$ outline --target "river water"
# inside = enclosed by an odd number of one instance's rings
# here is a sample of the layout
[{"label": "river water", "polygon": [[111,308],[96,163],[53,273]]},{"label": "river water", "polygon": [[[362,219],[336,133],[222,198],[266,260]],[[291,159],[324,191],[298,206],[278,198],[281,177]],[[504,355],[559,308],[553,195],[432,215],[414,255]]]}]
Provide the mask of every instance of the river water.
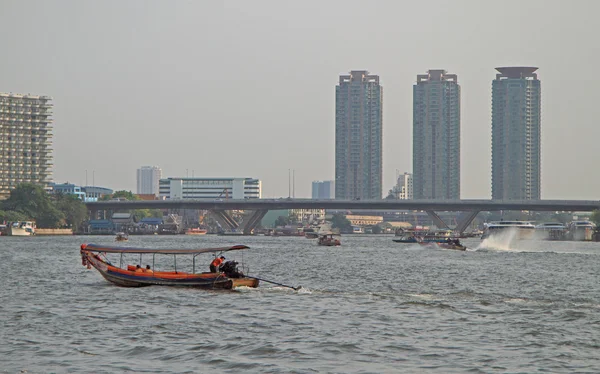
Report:
[{"label": "river water", "polygon": [[[82,267],[78,249],[82,242],[115,245],[114,237],[1,237],[0,242],[0,372],[5,373],[105,373],[128,372],[151,373],[247,372],[266,373],[494,373],[599,373],[600,365],[600,243],[532,241],[494,242],[466,239],[468,252],[428,248],[392,242],[393,236],[381,235],[343,236],[341,247],[319,247],[316,241],[298,237],[132,236],[126,246],[186,248],[247,244],[252,248],[242,256],[252,275],[303,288],[298,291],[262,282],[258,289],[215,291],[163,287],[121,288],[106,282],[96,270]],[[243,253],[225,255],[240,261]],[[190,265],[178,259],[178,268]]]}]

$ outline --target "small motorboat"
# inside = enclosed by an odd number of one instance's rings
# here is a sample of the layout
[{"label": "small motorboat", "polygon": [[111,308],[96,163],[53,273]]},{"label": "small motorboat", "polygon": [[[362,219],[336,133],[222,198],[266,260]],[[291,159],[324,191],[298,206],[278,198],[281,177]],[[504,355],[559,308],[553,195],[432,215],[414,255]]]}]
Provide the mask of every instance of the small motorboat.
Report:
[{"label": "small motorboat", "polygon": [[201,228],[189,228],[185,231],[185,235],[206,235],[208,231],[208,230]]},{"label": "small motorboat", "polygon": [[308,239],[317,239],[319,235],[317,234],[319,233],[313,232],[305,232],[305,237]]},{"label": "small motorboat", "polygon": [[116,234],[115,240],[118,241],[126,241],[128,240],[128,236],[127,234],[123,232],[120,232]]},{"label": "small motorboat", "polygon": [[341,244],[340,240],[337,239],[333,237],[333,234],[324,234],[319,236],[318,241],[318,245],[327,246],[340,246]]}]

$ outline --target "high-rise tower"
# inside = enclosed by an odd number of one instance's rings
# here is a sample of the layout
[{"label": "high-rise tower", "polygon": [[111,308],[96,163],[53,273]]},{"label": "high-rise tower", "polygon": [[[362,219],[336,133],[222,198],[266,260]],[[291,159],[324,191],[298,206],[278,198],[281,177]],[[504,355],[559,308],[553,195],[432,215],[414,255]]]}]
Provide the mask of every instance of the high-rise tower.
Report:
[{"label": "high-rise tower", "polygon": [[534,67],[498,67],[496,78],[492,83],[492,200],[539,200],[541,196],[541,92],[540,83],[535,72],[538,68]]},{"label": "high-rise tower", "polygon": [[460,199],[460,87],[457,81],[457,75],[448,73],[444,70],[430,70],[424,75],[417,75],[417,81],[413,88],[413,191],[414,199],[434,199],[439,200]]},{"label": "high-rise tower", "polygon": [[339,83],[336,87],[336,117],[335,140],[335,199],[382,199],[382,103],[383,89],[379,82],[379,76],[370,74],[366,71],[351,71],[349,75],[343,75],[339,77]]},{"label": "high-rise tower", "polygon": [[137,170],[137,194],[154,194],[155,196],[159,196],[159,182],[162,177],[162,171],[159,167],[155,166],[144,166]]},{"label": "high-rise tower", "polygon": [[8,198],[11,190],[21,183],[26,182],[33,183],[48,189],[52,179],[52,151],[51,147],[52,131],[52,106],[51,97],[45,96],[23,95],[8,93],[0,93],[0,142],[2,146],[0,150],[0,199]]}]

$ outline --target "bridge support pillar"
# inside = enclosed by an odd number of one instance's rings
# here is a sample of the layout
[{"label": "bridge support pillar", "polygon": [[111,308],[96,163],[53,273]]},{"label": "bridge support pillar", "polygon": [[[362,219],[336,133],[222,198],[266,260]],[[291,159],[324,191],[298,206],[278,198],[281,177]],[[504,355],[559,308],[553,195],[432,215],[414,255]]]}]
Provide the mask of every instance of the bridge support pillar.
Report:
[{"label": "bridge support pillar", "polygon": [[219,224],[228,228],[233,231],[237,229],[240,225],[224,210],[213,210],[209,211],[211,212]]},{"label": "bridge support pillar", "polygon": [[98,219],[98,209],[92,209],[89,211],[89,215],[91,220],[95,220]]},{"label": "bridge support pillar", "polygon": [[252,233],[253,229],[257,227],[268,211],[267,209],[261,209],[251,212],[250,210],[244,217],[240,225],[240,229],[242,229],[245,235],[249,235]]},{"label": "bridge support pillar", "polygon": [[479,210],[474,210],[472,211],[466,211],[462,213],[459,217],[457,221],[457,225],[455,229],[457,231],[462,234],[467,228],[479,213],[481,211]]},{"label": "bridge support pillar", "polygon": [[432,219],[434,223],[438,228],[439,229],[449,229],[449,227],[435,212],[431,210],[427,210],[426,212],[431,219]]}]

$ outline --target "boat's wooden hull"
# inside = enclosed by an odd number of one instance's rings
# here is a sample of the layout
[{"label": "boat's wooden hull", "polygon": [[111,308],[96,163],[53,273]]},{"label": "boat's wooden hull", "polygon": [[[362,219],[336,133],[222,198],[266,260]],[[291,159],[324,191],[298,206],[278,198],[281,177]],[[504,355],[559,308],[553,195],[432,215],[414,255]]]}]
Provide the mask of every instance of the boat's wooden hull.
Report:
[{"label": "boat's wooden hull", "polygon": [[196,274],[181,272],[152,272],[127,270],[112,266],[90,252],[82,251],[83,261],[92,267],[96,268],[105,279],[117,285],[125,287],[140,287],[156,285],[165,286],[191,287],[209,289],[230,289],[241,286],[254,287],[258,287],[259,283],[259,279],[245,277],[241,278],[228,278],[222,273],[200,273]]},{"label": "boat's wooden hull", "polygon": [[466,251],[466,246],[454,244],[442,243],[437,243],[440,248],[447,249],[463,251]]},{"label": "boat's wooden hull", "polygon": [[405,239],[391,239],[395,242],[400,243],[425,243],[423,244],[432,243],[439,243],[444,242],[448,239],[444,238],[424,238],[420,239],[414,238],[409,238]]},{"label": "boat's wooden hull", "polygon": [[318,242],[318,245],[325,246],[340,246],[341,244],[341,242],[336,240],[335,241],[323,242]]}]

